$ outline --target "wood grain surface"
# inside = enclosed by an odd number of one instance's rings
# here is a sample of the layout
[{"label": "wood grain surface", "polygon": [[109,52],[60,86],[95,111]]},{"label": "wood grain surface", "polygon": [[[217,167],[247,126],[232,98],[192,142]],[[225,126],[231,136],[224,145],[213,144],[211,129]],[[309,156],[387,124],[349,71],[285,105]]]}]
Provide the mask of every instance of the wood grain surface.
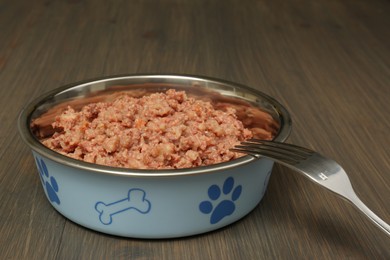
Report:
[{"label": "wood grain surface", "polygon": [[288,142],[309,147],[335,159],[346,169],[359,196],[375,212],[390,224],[390,2],[386,0],[290,0],[240,0],[134,0],[130,1],[76,0],[0,1],[0,159],[0,259],[390,259],[390,239],[347,202],[324,190],[284,167],[277,165],[274,169],[266,195],[252,213],[234,224],[212,233],[179,239],[159,240],[144,240],[109,236],[86,229],[64,218],[52,208],[46,199],[29,148],[20,139],[16,125],[18,113],[28,101],[47,91],[72,82],[109,75],[143,73],[182,73],[216,77],[244,84],[262,91],[274,97],[287,107],[293,117],[293,131]]}]

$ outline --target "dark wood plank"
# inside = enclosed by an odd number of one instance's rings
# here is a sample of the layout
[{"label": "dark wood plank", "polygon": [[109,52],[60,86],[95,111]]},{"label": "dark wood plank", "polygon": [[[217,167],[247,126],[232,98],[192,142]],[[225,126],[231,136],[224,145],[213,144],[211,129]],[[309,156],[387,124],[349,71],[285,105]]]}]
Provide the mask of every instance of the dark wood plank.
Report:
[{"label": "dark wood plank", "polygon": [[390,222],[389,128],[390,98],[390,3],[385,0],[363,0],[329,1],[321,0],[265,1],[261,0],[191,1],[170,0],[164,1],[115,1],[67,0],[10,1],[0,0],[0,102],[3,106],[0,115],[0,259],[293,259],[390,259],[390,240],[348,203],[323,190],[282,166],[275,167],[266,196],[255,210],[241,221],[218,231],[187,238],[163,240],[142,240],[109,236],[86,229],[63,218],[47,202],[30,152],[20,139],[16,129],[16,122],[19,111],[26,102],[46,91],[71,82],[108,75],[135,73],[180,73],[204,75],[235,81],[258,89],[280,100],[292,113],[294,128],[289,142],[310,147],[338,160],[347,171],[358,194],[367,205],[386,221]]}]

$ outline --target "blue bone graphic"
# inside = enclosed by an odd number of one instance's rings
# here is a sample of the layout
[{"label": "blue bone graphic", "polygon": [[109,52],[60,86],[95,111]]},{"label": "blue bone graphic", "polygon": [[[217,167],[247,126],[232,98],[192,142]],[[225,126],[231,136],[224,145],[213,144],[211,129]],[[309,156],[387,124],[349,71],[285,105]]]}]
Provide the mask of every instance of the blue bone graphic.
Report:
[{"label": "blue bone graphic", "polygon": [[112,223],[113,219],[112,220],[113,215],[132,209],[133,209],[143,214],[147,214],[151,209],[151,205],[150,201],[145,198],[146,194],[144,190],[135,188],[129,190],[126,198],[107,204],[100,201],[95,204],[95,208],[99,215],[100,220],[103,224],[108,225]]}]

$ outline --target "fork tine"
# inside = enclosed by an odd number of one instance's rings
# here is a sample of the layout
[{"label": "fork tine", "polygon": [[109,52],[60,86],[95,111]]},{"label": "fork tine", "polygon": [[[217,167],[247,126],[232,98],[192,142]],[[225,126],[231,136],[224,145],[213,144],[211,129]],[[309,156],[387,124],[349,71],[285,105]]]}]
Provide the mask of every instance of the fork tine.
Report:
[{"label": "fork tine", "polygon": [[315,153],[314,151],[298,146],[270,141],[255,139],[249,139],[246,141],[241,142],[241,144],[236,146],[230,150],[234,151],[248,154],[257,158],[262,156],[271,158],[285,164],[295,165],[302,161],[306,160],[309,157]]},{"label": "fork tine", "polygon": [[288,150],[289,149],[283,149],[283,147],[268,145],[261,143],[243,142],[237,147],[244,148],[254,150],[263,154],[264,152],[268,152],[296,160],[303,160],[307,158],[308,156]]},{"label": "fork tine", "polygon": [[240,148],[236,146],[235,147],[228,150],[235,152],[242,153],[252,156],[256,158],[260,158],[262,156],[258,153],[250,150],[251,149]]},{"label": "fork tine", "polygon": [[294,157],[288,154],[284,154],[279,152],[280,151],[275,151],[268,149],[263,149],[258,145],[238,145],[233,148],[229,150],[242,153],[244,153],[258,158],[262,156],[270,158],[283,163],[294,165],[298,163],[303,159],[301,158]]},{"label": "fork tine", "polygon": [[261,144],[261,145],[266,147],[278,149],[278,150],[282,151],[282,150],[290,153],[297,154],[301,155],[302,157],[306,157],[310,156],[315,153],[315,152],[309,149],[299,146],[291,144],[284,143],[272,141],[256,139],[248,139],[247,141],[241,143],[243,144],[245,143],[250,144],[248,143],[255,144]]}]

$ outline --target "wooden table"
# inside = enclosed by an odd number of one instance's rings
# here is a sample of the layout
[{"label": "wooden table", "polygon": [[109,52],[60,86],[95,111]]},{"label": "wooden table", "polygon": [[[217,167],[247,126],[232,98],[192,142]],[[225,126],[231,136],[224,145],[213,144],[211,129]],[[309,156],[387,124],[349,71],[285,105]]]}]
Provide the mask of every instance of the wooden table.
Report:
[{"label": "wooden table", "polygon": [[179,239],[159,240],[144,240],[109,236],[86,229],[65,219],[50,206],[45,196],[29,148],[21,141],[16,126],[18,114],[24,104],[44,92],[72,82],[108,75],[143,73],[182,73],[216,77],[248,85],[274,97],[288,108],[293,118],[293,131],[288,142],[309,147],[333,158],[342,164],[348,173],[358,194],[367,205],[389,224],[390,217],[390,2],[385,0],[353,0],[339,1],[317,0],[267,1],[203,0],[138,0],[132,1],[74,0],[0,1],[0,101],[3,109],[0,113],[0,259],[357,259],[390,259],[390,238],[379,230],[351,205],[278,164],[274,169],[266,195],[259,205],[246,217],[232,225],[212,233]]}]

